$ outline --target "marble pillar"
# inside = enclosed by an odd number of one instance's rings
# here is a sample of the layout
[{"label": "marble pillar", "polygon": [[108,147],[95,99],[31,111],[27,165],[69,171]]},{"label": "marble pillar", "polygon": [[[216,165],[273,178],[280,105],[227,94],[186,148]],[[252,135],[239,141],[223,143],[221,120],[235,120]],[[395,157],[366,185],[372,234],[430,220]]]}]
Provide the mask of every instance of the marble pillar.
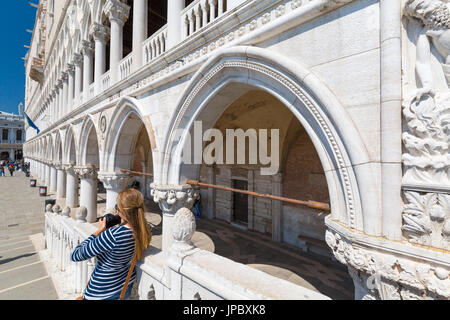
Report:
[{"label": "marble pillar", "polygon": [[92,223],[96,221],[97,217],[97,173],[96,169],[92,166],[79,166],[81,167],[76,167],[75,171],[80,178],[80,206],[87,208],[87,222]]},{"label": "marble pillar", "polygon": [[110,72],[111,84],[118,82],[120,74],[119,69],[120,62],[123,57],[123,27],[129,15],[130,7],[123,3],[118,0],[108,0],[104,7],[104,11],[108,17],[111,25],[110,57]]},{"label": "marble pillar", "polygon": [[78,207],[79,203],[78,188],[79,190],[79,182],[78,177],[75,171],[74,166],[73,164],[65,164],[64,169],[66,173],[66,206],[71,208],[75,208]]}]

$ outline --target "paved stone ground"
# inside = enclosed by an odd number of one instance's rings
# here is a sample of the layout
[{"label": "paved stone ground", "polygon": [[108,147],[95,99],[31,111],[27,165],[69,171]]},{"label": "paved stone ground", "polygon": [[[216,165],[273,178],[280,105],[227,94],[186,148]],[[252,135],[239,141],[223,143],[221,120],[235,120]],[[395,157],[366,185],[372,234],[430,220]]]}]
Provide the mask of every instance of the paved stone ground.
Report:
[{"label": "paved stone ground", "polygon": [[38,188],[30,188],[29,179],[21,172],[15,172],[13,177],[0,177],[0,300],[57,300],[58,296],[44,264],[37,252],[43,249],[43,238],[45,221],[44,214],[45,200],[52,196],[40,197]]}]

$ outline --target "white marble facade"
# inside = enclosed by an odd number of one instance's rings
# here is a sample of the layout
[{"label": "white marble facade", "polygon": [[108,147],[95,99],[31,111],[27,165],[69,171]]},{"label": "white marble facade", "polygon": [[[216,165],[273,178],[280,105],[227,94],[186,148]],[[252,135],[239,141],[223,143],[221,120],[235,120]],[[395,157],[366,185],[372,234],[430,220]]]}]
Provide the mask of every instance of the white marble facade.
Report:
[{"label": "white marble facade", "polygon": [[[252,269],[193,247],[190,241],[194,228],[189,211],[198,192],[186,183],[186,179],[198,178],[199,166],[183,166],[180,159],[184,138],[191,130],[195,120],[213,123],[230,104],[246,92],[257,89],[272,94],[288,108],[306,130],[319,156],[328,184],[331,214],[326,217],[326,241],[337,260],[346,265],[354,281],[356,299],[450,299],[450,224],[449,91],[450,5],[443,0],[194,0],[187,7],[182,0],[168,0],[167,23],[153,34],[146,34],[147,10],[152,1],[86,0],[57,1],[53,9],[49,5],[52,1],[41,0],[27,63],[27,76],[40,68],[31,61],[36,57],[43,59],[42,78],[27,78],[26,111],[41,130],[39,136],[29,127],[24,151],[33,175],[57,189],[59,195],[72,210],[79,207],[89,223],[96,219],[94,182],[100,178],[107,190],[107,207],[113,206],[118,193],[129,180],[119,169],[132,169],[134,147],[142,124],[151,149],[150,160],[142,160],[142,169],[155,175],[148,192],[163,210],[163,244],[161,252],[152,251],[140,265],[139,295],[141,299],[192,299],[197,295],[204,299],[268,298],[277,299],[327,298],[277,280],[274,286],[269,285],[273,279]],[[123,55],[123,32],[130,10],[134,10],[131,53]],[[49,225],[63,224],[60,230],[72,228],[57,214],[48,213]],[[250,278],[256,285],[250,290],[244,286]],[[226,272],[236,274],[233,281],[227,280]],[[64,242],[72,241],[68,230]],[[80,178],[80,200],[77,194],[78,184]],[[40,32],[48,32],[48,37],[41,37]],[[176,138],[177,132],[182,132],[181,140]]]}]

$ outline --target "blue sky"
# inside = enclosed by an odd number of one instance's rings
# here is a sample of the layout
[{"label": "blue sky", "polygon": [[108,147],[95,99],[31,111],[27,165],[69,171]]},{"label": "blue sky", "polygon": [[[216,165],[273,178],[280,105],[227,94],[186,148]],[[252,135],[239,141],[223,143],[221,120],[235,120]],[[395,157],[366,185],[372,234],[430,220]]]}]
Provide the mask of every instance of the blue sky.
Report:
[{"label": "blue sky", "polygon": [[20,58],[25,57],[27,50],[23,45],[29,45],[31,40],[31,34],[25,30],[33,30],[37,9],[29,5],[28,2],[38,3],[38,0],[14,0],[12,1],[2,1],[2,6],[0,22],[0,38],[2,46],[0,53],[0,111],[19,113],[17,107],[20,102],[24,103],[25,83],[25,74],[24,61]]}]

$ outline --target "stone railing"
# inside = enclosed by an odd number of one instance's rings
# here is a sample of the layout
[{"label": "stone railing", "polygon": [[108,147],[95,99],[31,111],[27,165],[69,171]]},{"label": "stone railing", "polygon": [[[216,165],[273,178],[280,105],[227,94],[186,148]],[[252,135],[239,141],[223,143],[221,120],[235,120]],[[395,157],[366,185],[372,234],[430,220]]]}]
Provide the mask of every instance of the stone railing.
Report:
[{"label": "stone railing", "polygon": [[[174,242],[168,251],[164,253],[152,246],[145,252],[145,258],[137,264],[138,281],[137,286],[137,297],[134,293],[132,299],[150,300],[163,299],[179,300],[184,299],[197,300],[250,299],[254,300],[269,299],[279,300],[284,299],[307,299],[321,300],[329,298],[321,294],[270,275],[266,273],[198,248],[192,244],[191,239],[195,231],[195,218],[190,210],[183,208],[176,213],[173,231]],[[80,295],[84,290],[94,269],[96,262],[95,258],[81,262],[72,262],[70,258],[74,248],[93,233],[97,229],[92,224],[86,223],[87,210],[83,207],[76,209],[76,219],[70,217],[70,209],[61,210],[59,205],[47,205],[45,216],[46,263],[58,292],[60,299],[71,300]]]},{"label": "stone railing", "polygon": [[96,263],[95,258],[90,260],[76,263],[71,261],[70,257],[75,247],[92,234],[97,229],[92,225],[85,222],[87,211],[83,208],[77,208],[77,220],[70,218],[70,209],[61,210],[59,205],[52,206],[48,205],[46,209],[45,218],[45,238],[47,250],[48,266],[57,288],[60,298],[65,299],[71,299],[81,294],[84,290],[94,269]]},{"label": "stone railing", "polygon": [[139,288],[138,288],[140,300],[237,300],[261,300],[265,299],[282,300],[325,300],[329,298],[321,294],[270,275],[245,265],[241,264],[207,251],[199,249],[192,244],[191,239],[195,232],[195,218],[190,210],[186,208],[182,208],[175,214],[172,234],[174,241],[168,252],[163,252],[153,247],[147,251],[145,260],[140,266]]},{"label": "stone railing", "polygon": [[101,87],[102,91],[103,91],[109,88],[111,84],[110,70],[101,77]]},{"label": "stone railing", "polygon": [[93,97],[95,96],[95,82],[91,83],[93,84],[90,84],[88,89],[89,91],[87,100],[88,100]]},{"label": "stone railing", "polygon": [[120,80],[122,80],[124,79],[132,73],[133,61],[133,54],[131,53],[122,59],[119,65],[120,75]]},{"label": "stone railing", "polygon": [[144,41],[143,46],[143,55],[145,64],[150,62],[162,54],[166,51],[167,28],[167,24],[159,30],[146,40]]},{"label": "stone railing", "polygon": [[227,0],[198,0],[193,2],[187,7],[183,10],[181,15],[183,30],[183,39],[193,34],[207,25],[212,22],[224,13],[227,4]]}]

